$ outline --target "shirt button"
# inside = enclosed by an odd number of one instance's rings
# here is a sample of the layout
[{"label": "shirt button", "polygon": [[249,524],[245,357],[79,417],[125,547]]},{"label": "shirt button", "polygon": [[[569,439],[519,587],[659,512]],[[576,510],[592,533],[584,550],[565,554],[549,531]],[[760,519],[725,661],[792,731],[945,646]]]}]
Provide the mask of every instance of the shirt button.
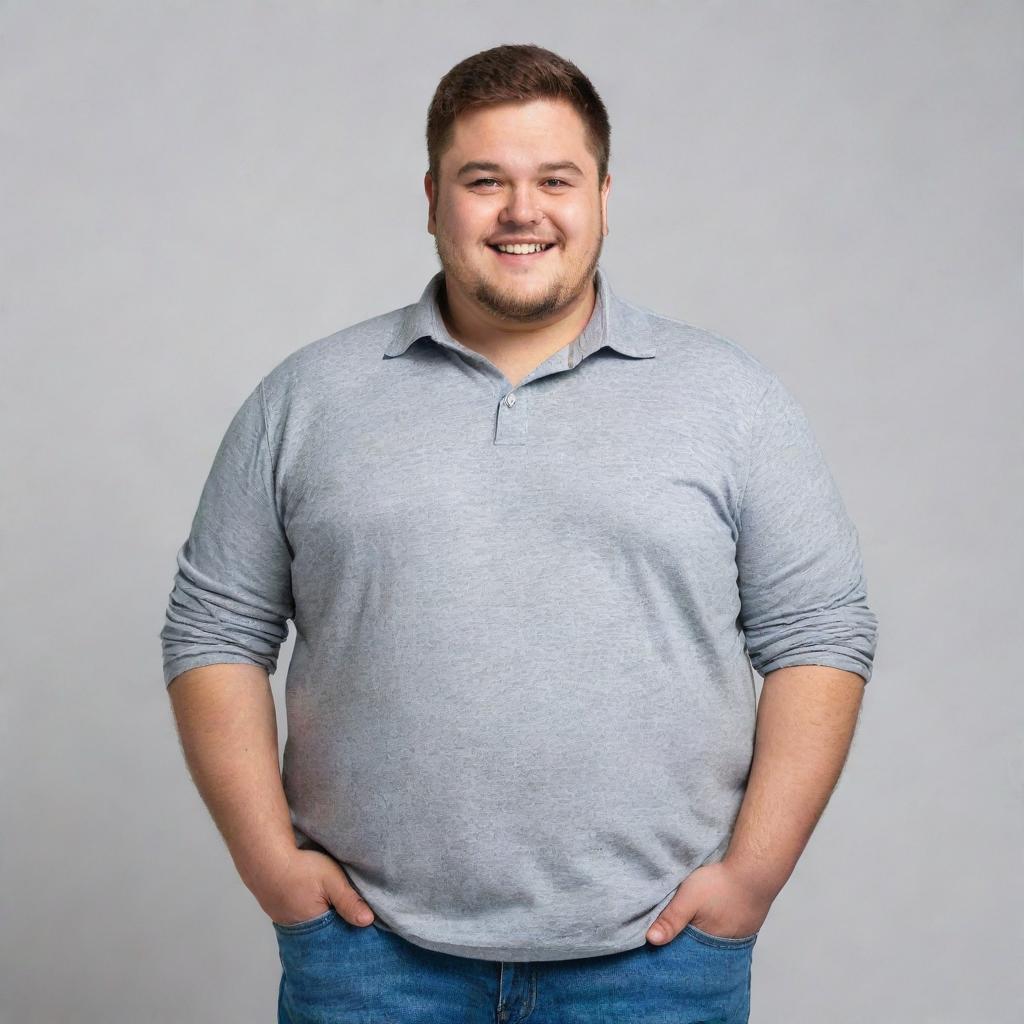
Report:
[{"label": "shirt button", "polygon": [[505,399],[505,403],[507,407],[511,407],[515,405],[516,401],[516,397],[514,392],[510,392]]}]

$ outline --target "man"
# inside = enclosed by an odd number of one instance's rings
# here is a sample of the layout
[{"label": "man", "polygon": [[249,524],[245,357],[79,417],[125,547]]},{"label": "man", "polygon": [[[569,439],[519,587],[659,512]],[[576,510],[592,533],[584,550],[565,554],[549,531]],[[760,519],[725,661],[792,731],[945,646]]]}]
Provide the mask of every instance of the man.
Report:
[{"label": "man", "polygon": [[[243,879],[275,926],[282,964],[280,1020],[527,1021],[747,1020],[752,948],[769,908],[793,869],[842,769],[874,657],[878,622],[868,607],[857,534],[800,407],[775,375],[735,343],[619,299],[598,262],[607,228],[609,119],[591,83],[573,64],[537,46],[501,46],[466,59],[442,78],[428,113],[428,223],[442,268],[416,302],[297,349],[260,381],[235,415],[218,451],[178,564],[163,631],[164,671],[189,766]],[[286,687],[288,730],[282,782],[269,680],[291,617],[297,634]],[[765,677],[758,704],[751,666]]]}]

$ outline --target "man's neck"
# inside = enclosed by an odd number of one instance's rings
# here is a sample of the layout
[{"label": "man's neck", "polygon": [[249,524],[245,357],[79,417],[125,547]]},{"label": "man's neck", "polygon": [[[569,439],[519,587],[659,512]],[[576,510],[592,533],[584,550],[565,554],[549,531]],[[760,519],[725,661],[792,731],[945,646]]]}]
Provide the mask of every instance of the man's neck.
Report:
[{"label": "man's neck", "polygon": [[510,381],[516,382],[556,352],[572,342],[584,329],[592,316],[596,302],[596,289],[592,278],[589,286],[578,299],[548,322],[524,324],[497,321],[457,293],[450,295],[445,284],[439,289],[438,304],[446,327],[451,336],[468,348],[481,354],[501,370]]}]

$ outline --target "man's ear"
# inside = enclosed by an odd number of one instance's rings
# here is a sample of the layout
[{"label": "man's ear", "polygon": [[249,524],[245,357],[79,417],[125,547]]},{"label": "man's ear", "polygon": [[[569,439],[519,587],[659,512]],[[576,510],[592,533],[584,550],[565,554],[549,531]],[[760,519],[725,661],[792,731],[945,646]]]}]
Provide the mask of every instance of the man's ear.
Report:
[{"label": "man's ear", "polygon": [[436,207],[434,182],[429,171],[424,175],[424,188],[428,201],[428,220],[427,229],[430,234],[435,234],[436,230],[436,224],[435,211]]},{"label": "man's ear", "polygon": [[602,235],[607,236],[609,232],[607,209],[607,202],[612,180],[611,174],[607,174],[603,185],[601,189],[602,225]]}]

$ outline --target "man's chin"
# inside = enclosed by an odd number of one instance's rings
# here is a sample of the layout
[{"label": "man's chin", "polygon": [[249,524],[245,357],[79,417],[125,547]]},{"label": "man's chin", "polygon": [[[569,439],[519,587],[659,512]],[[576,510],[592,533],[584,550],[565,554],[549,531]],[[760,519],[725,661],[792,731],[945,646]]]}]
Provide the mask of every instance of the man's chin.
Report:
[{"label": "man's chin", "polygon": [[506,319],[524,322],[540,319],[558,310],[562,304],[559,300],[559,289],[549,289],[538,295],[511,293],[507,290],[499,291],[481,287],[475,294],[476,300],[496,315]]},{"label": "man's chin", "polygon": [[497,315],[512,319],[525,321],[542,318],[569,304],[573,298],[568,292],[565,279],[530,274],[495,278],[491,275],[480,281],[474,293],[477,300]]}]

